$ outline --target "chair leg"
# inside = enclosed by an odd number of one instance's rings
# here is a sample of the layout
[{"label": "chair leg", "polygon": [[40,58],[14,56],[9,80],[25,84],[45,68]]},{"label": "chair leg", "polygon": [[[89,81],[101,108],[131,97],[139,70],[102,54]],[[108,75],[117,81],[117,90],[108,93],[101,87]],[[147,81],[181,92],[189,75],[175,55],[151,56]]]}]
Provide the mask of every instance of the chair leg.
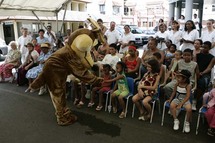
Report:
[{"label": "chair leg", "polygon": [[185,129],[185,125],[187,117],[187,113],[186,113],[184,121],[183,130],[182,132],[184,133]]},{"label": "chair leg", "polygon": [[105,108],[105,113],[107,111],[108,101],[109,93],[107,94],[106,95]]},{"label": "chair leg", "polygon": [[201,113],[199,113],[198,116],[196,129],[196,136],[198,133],[198,131],[200,119]]},{"label": "chair leg", "polygon": [[165,107],[167,102],[165,102],[163,106],[163,110],[162,117],[161,126],[163,126],[165,113]]},{"label": "chair leg", "polygon": [[153,115],[154,113],[155,101],[156,100],[152,101],[153,106],[152,107],[151,115],[150,119],[150,123],[152,123]]},{"label": "chair leg", "polygon": [[111,105],[111,96],[110,94],[109,99],[108,111],[110,114],[112,106]]},{"label": "chair leg", "polygon": [[135,108],[135,104],[133,104],[132,114],[132,118],[134,118]]},{"label": "chair leg", "polygon": [[126,106],[125,113],[125,118],[127,115],[128,105],[129,97],[126,102]]},{"label": "chair leg", "polygon": [[158,102],[159,114],[161,114],[161,108],[160,105],[161,107],[160,103],[160,99],[157,100]]}]

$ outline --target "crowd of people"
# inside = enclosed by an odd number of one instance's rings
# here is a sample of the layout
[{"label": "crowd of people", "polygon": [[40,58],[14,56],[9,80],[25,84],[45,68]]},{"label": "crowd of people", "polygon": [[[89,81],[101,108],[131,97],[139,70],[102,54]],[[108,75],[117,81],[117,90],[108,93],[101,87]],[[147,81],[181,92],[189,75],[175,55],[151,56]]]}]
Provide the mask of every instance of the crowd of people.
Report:
[{"label": "crowd of people", "polygon": [[[159,84],[164,83],[162,97],[170,103],[170,112],[174,119],[174,123],[173,130],[179,130],[179,121],[176,113],[178,109],[184,107],[187,113],[185,125],[185,132],[190,132],[190,124],[192,115],[192,111],[202,106],[202,97],[208,91],[210,82],[214,83],[214,76],[210,76],[215,72],[211,72],[214,67],[215,59],[215,40],[214,19],[208,19],[206,28],[202,30],[201,37],[199,35],[199,28],[198,21],[191,20],[185,21],[184,16],[180,16],[184,19],[177,20],[172,20],[169,29],[162,19],[157,27],[157,32],[154,37],[150,37],[147,44],[144,49],[142,57],[139,57],[139,53],[135,44],[135,39],[128,24],[124,25],[124,35],[120,35],[116,28],[116,23],[112,21],[109,29],[104,26],[102,19],[98,19],[97,21],[106,39],[106,43],[96,45],[95,47],[92,47],[91,54],[94,59],[94,65],[91,70],[95,74],[104,78],[104,82],[100,86],[92,87],[76,78],[72,75],[68,76],[67,83],[67,91],[73,88],[74,105],[80,108],[86,103],[85,94],[89,94],[89,100],[88,107],[93,107],[96,103],[96,95],[99,95],[99,101],[96,110],[99,111],[104,107],[103,96],[105,92],[112,90],[111,95],[111,101],[114,113],[120,112],[119,118],[126,118],[124,98],[129,94],[128,82],[126,77],[131,77],[135,81],[132,101],[139,111],[139,115],[138,119],[146,121],[151,117],[151,105],[149,104],[157,90]],[[23,28],[21,37],[19,37],[18,42],[13,41],[9,44],[11,48],[5,60],[0,66],[0,82],[13,81],[15,76],[12,73],[12,69],[16,68],[16,82],[18,86],[29,85],[35,80],[42,70],[43,66],[50,55],[68,42],[68,38],[72,31],[67,29],[67,34],[63,39],[63,43],[58,39],[53,31],[51,26],[47,26],[46,31],[42,29],[38,30],[39,37],[32,37],[28,35],[28,28]],[[215,136],[215,94],[214,89],[210,93],[210,100],[208,103],[208,111],[206,115],[209,124],[208,135]],[[47,92],[45,87],[41,87],[38,94],[41,95]],[[24,92],[36,92],[28,87]],[[206,99],[203,104],[207,104]],[[82,25],[78,28],[84,28]],[[72,97],[67,95],[68,99]]]}]

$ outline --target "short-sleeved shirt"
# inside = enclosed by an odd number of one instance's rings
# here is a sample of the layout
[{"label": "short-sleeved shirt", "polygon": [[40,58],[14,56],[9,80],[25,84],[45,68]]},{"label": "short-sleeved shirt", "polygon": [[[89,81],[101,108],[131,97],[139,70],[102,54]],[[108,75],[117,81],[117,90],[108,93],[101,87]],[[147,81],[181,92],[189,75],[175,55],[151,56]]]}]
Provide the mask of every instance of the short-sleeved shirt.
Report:
[{"label": "short-sleeved shirt", "polygon": [[190,71],[191,75],[190,80],[193,84],[195,81],[195,71],[197,64],[196,62],[192,61],[191,61],[188,63],[185,62],[183,58],[182,60],[179,60],[178,63],[178,71],[180,71],[186,69],[189,71]]},{"label": "short-sleeved shirt", "polygon": [[40,45],[44,43],[49,42],[48,38],[44,37],[42,40],[40,37],[35,38],[37,39],[37,43]]},{"label": "short-sleeved shirt", "polygon": [[107,37],[107,41],[108,45],[113,44],[111,43],[116,43],[120,38],[119,33],[116,29],[112,31],[108,30],[106,31],[104,35]]},{"label": "short-sleeved shirt", "polygon": [[[130,32],[126,34],[124,33],[120,41],[122,41],[124,43],[129,43],[129,41],[135,41],[135,37],[134,37],[133,33]],[[127,46],[123,48],[121,46],[119,52],[120,53],[122,53],[123,54],[128,51],[128,46]]]},{"label": "short-sleeved shirt", "polygon": [[[182,38],[185,38],[183,39],[191,41],[195,42],[193,41],[199,38],[199,32],[195,29],[194,29],[188,33],[189,32],[185,31],[184,30]],[[181,46],[181,50],[184,51],[185,49],[189,49],[194,50],[194,45],[190,43],[183,43]]]},{"label": "short-sleeved shirt", "polygon": [[199,53],[198,55],[197,53],[196,60],[197,58],[197,62],[199,69],[199,71],[202,72],[207,68],[214,56],[210,54]]}]

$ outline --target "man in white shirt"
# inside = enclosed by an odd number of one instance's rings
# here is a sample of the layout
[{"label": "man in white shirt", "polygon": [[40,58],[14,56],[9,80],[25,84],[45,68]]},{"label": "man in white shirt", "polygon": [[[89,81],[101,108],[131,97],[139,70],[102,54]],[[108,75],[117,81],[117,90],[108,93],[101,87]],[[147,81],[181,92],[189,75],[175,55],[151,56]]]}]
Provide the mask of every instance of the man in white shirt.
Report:
[{"label": "man in white shirt", "polygon": [[29,35],[28,34],[28,29],[27,28],[23,28],[22,33],[22,37],[21,35],[18,39],[18,49],[20,50],[21,54],[21,62],[24,63],[26,59],[26,54],[28,53],[28,49],[24,46],[28,44],[27,43],[31,42],[32,41],[32,37]]},{"label": "man in white shirt", "polygon": [[119,52],[120,54],[124,54],[128,51],[129,41],[135,41],[135,37],[134,36],[131,32],[130,30],[130,26],[129,25],[125,25],[124,28],[125,32],[122,37],[120,41],[119,41],[121,45]]},{"label": "man in white shirt", "polygon": [[198,17],[197,18],[197,14],[194,14],[194,16],[193,21],[196,27],[196,30],[200,31],[199,30],[199,25],[200,21]]},{"label": "man in white shirt", "polygon": [[53,48],[55,46],[56,36],[54,31],[52,31],[52,27],[49,25],[48,27],[47,25],[47,31],[44,33],[44,37],[48,38],[49,43],[51,44],[51,48]]},{"label": "man in white shirt", "polygon": [[107,41],[108,45],[112,44],[113,43],[118,43],[120,37],[119,33],[115,28],[116,24],[113,20],[110,24],[110,29],[107,30],[104,35],[107,37]]}]

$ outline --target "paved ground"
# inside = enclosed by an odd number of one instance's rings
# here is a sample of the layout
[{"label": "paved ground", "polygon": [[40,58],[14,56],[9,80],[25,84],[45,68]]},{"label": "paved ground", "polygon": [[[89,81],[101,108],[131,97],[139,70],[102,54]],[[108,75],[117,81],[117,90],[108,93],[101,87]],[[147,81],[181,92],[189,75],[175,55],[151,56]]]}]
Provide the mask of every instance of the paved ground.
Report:
[{"label": "paved ground", "polygon": [[[193,118],[193,122],[191,128],[191,133],[187,134],[183,133],[181,128],[180,131],[173,131],[172,126],[173,125],[172,120],[167,114],[164,127],[160,127],[161,117],[156,110],[152,125],[148,122],[138,121],[137,118],[131,118],[131,113],[129,110],[128,118],[124,119],[119,119],[117,115],[115,114],[102,111],[98,113],[94,109],[90,109],[86,107],[79,109],[72,107],[72,101],[68,102],[69,105],[79,117],[78,122],[73,125],[62,127],[57,125],[52,104],[48,94],[44,96],[39,96],[35,93],[24,93],[25,87],[18,87],[14,84],[6,83],[0,83],[0,143],[73,143],[115,143],[137,143],[141,142],[156,143],[193,143],[191,142],[200,143],[214,143],[214,138],[206,136],[207,124],[200,124],[200,131],[198,136],[195,135],[195,130],[197,113],[194,113]],[[180,116],[180,120],[182,121],[184,117],[183,112]]]}]

